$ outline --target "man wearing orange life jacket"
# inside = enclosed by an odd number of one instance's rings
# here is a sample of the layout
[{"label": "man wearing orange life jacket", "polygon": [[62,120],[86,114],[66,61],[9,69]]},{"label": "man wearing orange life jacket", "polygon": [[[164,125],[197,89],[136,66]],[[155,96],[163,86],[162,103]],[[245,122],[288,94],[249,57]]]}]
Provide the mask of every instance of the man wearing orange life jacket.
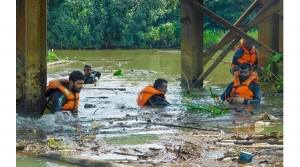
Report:
[{"label": "man wearing orange life jacket", "polygon": [[259,83],[258,85],[257,75],[250,69],[252,69],[249,63],[244,63],[239,66],[239,70],[235,72],[234,73],[234,82],[231,82],[220,97],[220,102],[232,103],[247,104],[260,103],[261,99],[261,91]]},{"label": "man wearing orange life jacket", "polygon": [[79,94],[84,84],[84,75],[79,71],[74,71],[69,75],[69,80],[65,79],[59,79],[51,80],[48,85],[45,92],[45,96],[49,98],[48,99],[45,108],[41,113],[41,115],[46,114],[54,114],[59,112],[63,112],[70,111],[74,117],[77,113],[79,101]]},{"label": "man wearing orange life jacket", "polygon": [[139,106],[152,105],[152,106],[157,105],[166,106],[171,104],[167,101],[166,102],[166,97],[165,95],[168,89],[167,88],[167,84],[168,82],[164,79],[160,79],[160,78],[156,80],[155,81],[153,86],[146,86],[142,91],[138,93],[138,96],[136,100]]},{"label": "man wearing orange life jacket", "polygon": [[235,48],[235,52],[233,57],[232,59],[232,63],[229,65],[231,66],[230,73],[233,75],[235,71],[239,70],[238,69],[238,66],[243,63],[247,63],[251,65],[253,71],[255,70],[260,74],[262,70],[259,66],[258,68],[258,54],[254,47],[253,43],[250,42],[246,40],[241,40],[241,44]]}]

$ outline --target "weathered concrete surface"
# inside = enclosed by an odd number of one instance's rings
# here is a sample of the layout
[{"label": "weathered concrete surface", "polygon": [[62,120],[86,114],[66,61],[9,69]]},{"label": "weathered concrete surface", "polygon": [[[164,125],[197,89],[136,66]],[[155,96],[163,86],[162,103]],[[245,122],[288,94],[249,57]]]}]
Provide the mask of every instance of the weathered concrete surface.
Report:
[{"label": "weathered concrete surface", "polygon": [[[203,13],[197,10],[190,4],[185,1],[181,1],[181,58],[181,71],[182,69],[181,77],[181,81],[184,86],[190,85],[197,80],[197,79],[203,72],[204,67],[203,62],[204,57],[203,56]],[[199,4],[203,4],[203,0],[198,0]]]},{"label": "weathered concrete surface", "polygon": [[17,83],[16,87],[17,93],[17,112],[19,111],[28,112],[39,111],[46,99],[43,95],[46,87],[47,72],[46,71],[47,66],[46,61],[46,33],[47,35],[46,25],[47,17],[46,19],[47,1],[45,0],[29,0],[25,1],[21,0],[17,0],[17,42],[16,46],[17,54]]},{"label": "weathered concrete surface", "polygon": [[[272,49],[277,52],[282,52],[283,50],[283,4],[282,0],[280,0],[280,4],[279,11],[281,13],[275,13],[270,16],[260,23],[258,25],[258,40],[268,46]],[[261,67],[265,67],[268,65],[269,59],[270,56],[274,55],[273,53],[263,47],[258,49],[259,59],[259,66]],[[268,0],[260,0],[261,3],[264,4],[268,2]]]}]

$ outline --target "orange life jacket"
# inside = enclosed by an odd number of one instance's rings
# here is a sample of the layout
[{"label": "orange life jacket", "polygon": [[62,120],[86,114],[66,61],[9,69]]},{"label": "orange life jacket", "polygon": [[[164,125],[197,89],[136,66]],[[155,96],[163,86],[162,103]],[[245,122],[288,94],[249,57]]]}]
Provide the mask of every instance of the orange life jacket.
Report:
[{"label": "orange life jacket", "polygon": [[69,81],[66,79],[57,79],[55,80],[51,80],[46,88],[46,96],[50,94],[47,92],[53,91],[55,89],[59,89],[66,97],[68,101],[67,103],[62,106],[62,110],[65,110],[73,112],[77,111],[79,102],[79,93],[75,93],[75,97],[74,94],[74,93],[62,85],[61,83],[66,83]]},{"label": "orange life jacket", "polygon": [[249,91],[249,85],[252,81],[258,83],[257,74],[253,72],[252,71],[248,79],[241,84],[239,79],[238,72],[237,70],[235,73],[234,71],[234,82],[232,90],[231,88],[230,97],[229,95],[226,99],[228,100],[232,98],[233,97],[237,97],[244,98],[252,100],[253,98],[253,93],[250,89]]},{"label": "orange life jacket", "polygon": [[[244,43],[241,43],[240,45],[235,48],[235,52],[238,48],[242,48],[244,52],[244,55],[238,59],[238,62],[242,64],[243,63],[247,63],[251,65],[252,67],[253,65],[257,60],[256,57],[256,51],[253,46],[250,51],[250,52],[244,47]],[[233,65],[231,62],[230,66],[232,67]]]},{"label": "orange life jacket", "polygon": [[[140,106],[144,106],[148,99],[152,97],[154,95],[163,94],[165,93],[161,92],[160,92],[152,86],[148,85],[150,86],[145,87],[142,91],[138,93],[138,96],[136,100],[138,105]],[[166,100],[166,96],[164,95],[164,100]]]}]

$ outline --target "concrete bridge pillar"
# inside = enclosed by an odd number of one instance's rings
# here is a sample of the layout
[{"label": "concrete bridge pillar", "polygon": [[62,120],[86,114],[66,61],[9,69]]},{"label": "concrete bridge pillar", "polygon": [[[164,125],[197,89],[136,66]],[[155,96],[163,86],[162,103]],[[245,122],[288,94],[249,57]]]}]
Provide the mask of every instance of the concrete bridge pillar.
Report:
[{"label": "concrete bridge pillar", "polygon": [[[279,0],[279,10],[278,12],[273,14],[258,24],[258,40],[268,46],[272,49],[277,52],[283,52],[283,0]],[[258,49],[259,59],[259,66],[261,67],[265,67],[268,65],[269,59],[270,55],[271,56],[275,54],[266,49],[260,48]],[[260,4],[264,4],[268,2],[268,0],[260,0]],[[271,70],[276,72],[276,69]]]},{"label": "concrete bridge pillar", "polygon": [[47,0],[17,0],[16,7],[16,69],[16,98],[17,112],[29,112],[40,111],[42,107],[46,100],[43,94],[46,88],[47,76],[47,71],[46,73],[47,65],[46,59],[47,45],[46,39],[47,29],[47,21],[46,17],[47,5]]},{"label": "concrete bridge pillar", "polygon": [[[203,56],[203,13],[198,10],[190,4],[185,1],[186,0],[181,0],[181,57],[181,82],[183,87],[191,86],[198,78],[203,72],[204,65],[203,62],[204,57]],[[203,0],[196,0],[199,4],[203,5]]]}]

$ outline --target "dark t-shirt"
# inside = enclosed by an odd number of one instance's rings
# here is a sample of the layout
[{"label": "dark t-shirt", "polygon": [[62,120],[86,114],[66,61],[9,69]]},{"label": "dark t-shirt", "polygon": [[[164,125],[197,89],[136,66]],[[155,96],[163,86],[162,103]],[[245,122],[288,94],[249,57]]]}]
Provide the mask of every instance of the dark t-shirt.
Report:
[{"label": "dark t-shirt", "polygon": [[[232,60],[232,64],[237,65],[239,66],[240,64],[238,61],[238,59],[242,57],[244,54],[244,50],[242,48],[238,48],[235,52],[233,57]],[[253,65],[253,67],[257,67],[258,65],[258,55],[256,50],[255,52],[256,60]]]},{"label": "dark t-shirt", "polygon": [[171,105],[168,101],[164,100],[164,95],[160,94],[161,95],[154,95],[147,100],[145,104],[146,105],[155,105],[166,106]]},{"label": "dark t-shirt", "polygon": [[94,81],[95,77],[98,77],[98,80],[100,78],[101,74],[99,71],[93,71],[91,75],[87,77],[85,76],[84,84],[93,84],[95,80]]},{"label": "dark t-shirt", "polygon": [[58,89],[54,89],[47,101],[45,108],[42,114],[46,113],[50,113],[54,114],[54,113],[62,110],[62,106],[67,103],[67,99],[65,95]]}]

